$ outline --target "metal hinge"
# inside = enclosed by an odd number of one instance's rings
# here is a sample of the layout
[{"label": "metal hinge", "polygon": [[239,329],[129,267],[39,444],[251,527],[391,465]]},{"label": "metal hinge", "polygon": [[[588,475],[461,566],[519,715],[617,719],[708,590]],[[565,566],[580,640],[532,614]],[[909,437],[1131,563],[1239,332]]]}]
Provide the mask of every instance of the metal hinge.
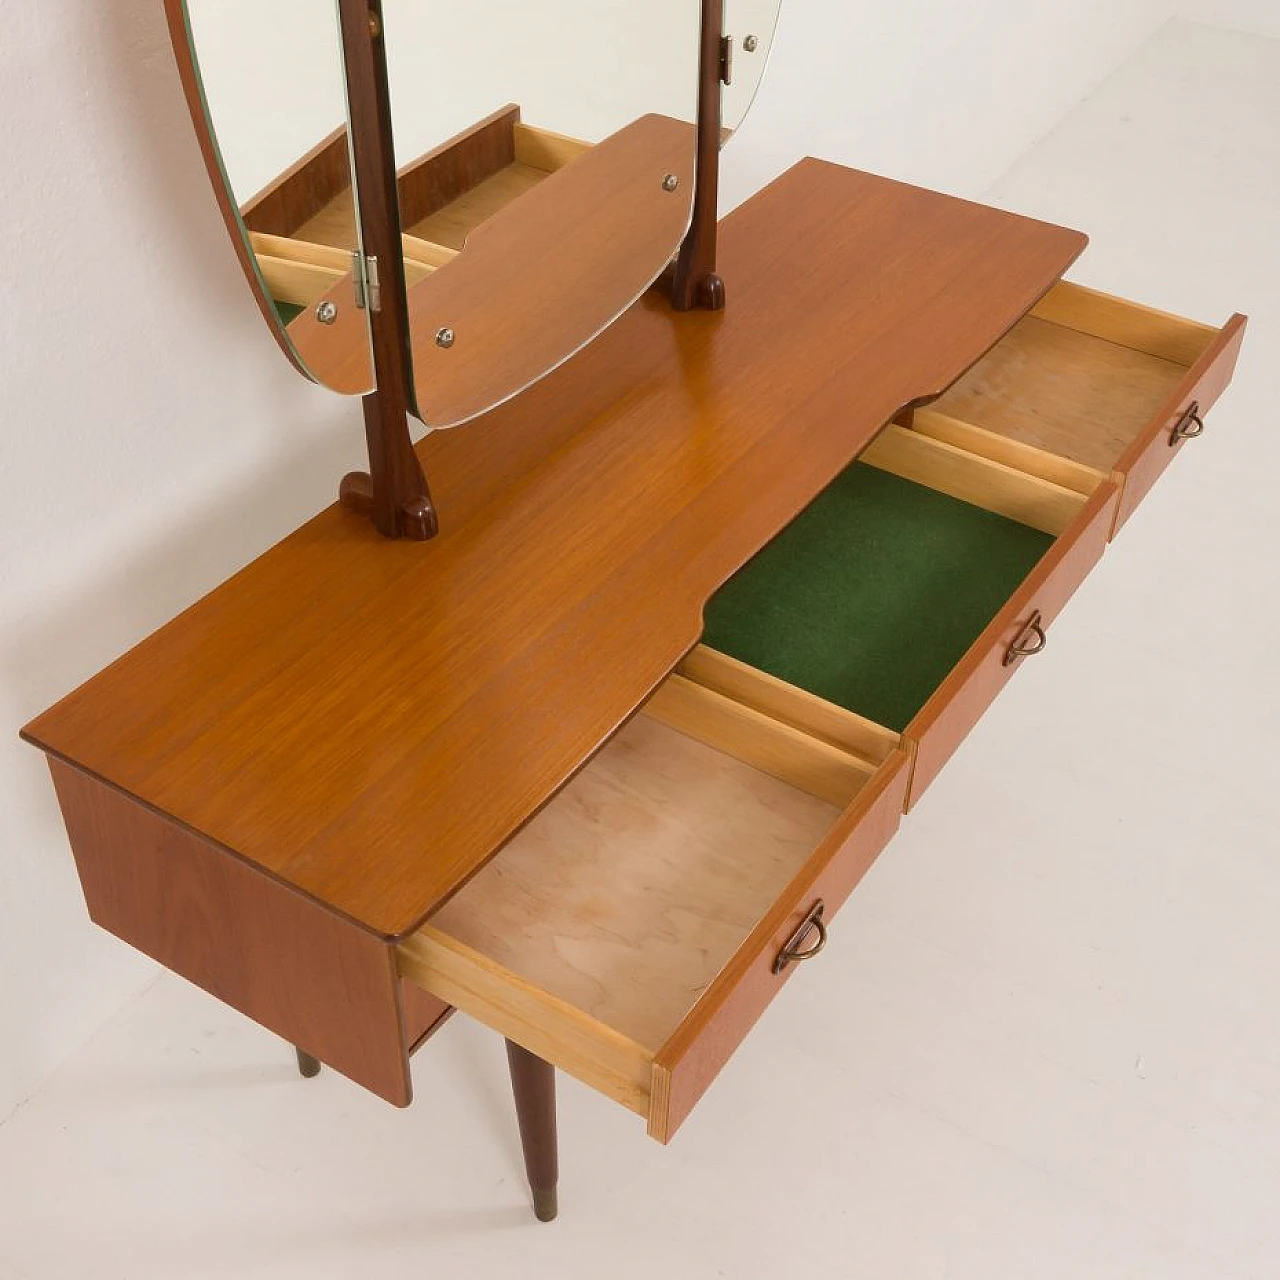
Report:
[{"label": "metal hinge", "polygon": [[367,309],[373,312],[379,312],[381,308],[381,293],[377,258],[356,252],[352,256],[353,279],[356,305],[359,309]]},{"label": "metal hinge", "polygon": [[732,36],[722,36],[720,51],[720,79],[723,85],[727,86],[732,85],[734,46],[734,40]]}]

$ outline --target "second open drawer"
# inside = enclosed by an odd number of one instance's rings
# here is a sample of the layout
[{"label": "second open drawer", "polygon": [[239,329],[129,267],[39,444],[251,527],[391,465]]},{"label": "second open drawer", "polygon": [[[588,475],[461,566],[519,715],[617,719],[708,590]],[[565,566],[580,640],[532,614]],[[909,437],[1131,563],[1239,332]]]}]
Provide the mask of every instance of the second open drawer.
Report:
[{"label": "second open drawer", "polygon": [[705,643],[718,652],[900,733],[913,761],[908,805],[917,800],[1022,661],[1047,647],[1047,629],[1181,445],[1204,429],[1204,417],[1231,380],[1246,322],[1239,314],[1216,329],[1063,282],[931,407],[905,413],[866,449],[859,460],[715,596],[707,607]]}]

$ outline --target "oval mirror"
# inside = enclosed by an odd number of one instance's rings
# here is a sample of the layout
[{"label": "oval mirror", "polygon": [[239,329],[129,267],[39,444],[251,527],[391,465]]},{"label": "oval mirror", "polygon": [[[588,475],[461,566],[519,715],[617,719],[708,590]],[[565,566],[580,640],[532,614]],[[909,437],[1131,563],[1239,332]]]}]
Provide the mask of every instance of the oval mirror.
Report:
[{"label": "oval mirror", "polygon": [[416,0],[382,0],[404,246],[416,413],[431,428],[455,426],[509,398],[574,354],[634,302],[670,264],[689,228],[694,195],[701,11],[699,0],[489,0],[484,6]]},{"label": "oval mirror", "polygon": [[309,0],[169,0],[165,4],[184,83],[224,215],[239,245],[241,259],[281,344],[301,370],[316,381],[348,395],[373,390],[368,316],[359,306],[352,261],[361,248],[349,150],[343,60],[334,4]]},{"label": "oval mirror", "polygon": [[[412,0],[383,0],[380,15],[369,11],[388,66],[392,136],[378,144],[395,152],[415,413],[431,428],[457,426],[514,395],[578,351],[638,298],[668,268],[688,231],[695,196],[699,73],[705,0],[491,0],[483,6]],[[377,265],[364,262],[352,164],[338,6],[295,0],[165,0],[183,74],[215,185],[245,266],[284,348],[307,375],[341,393],[362,394],[375,389],[368,306],[378,307]],[[731,137],[755,98],[773,42],[781,0],[724,0],[732,79],[722,94],[724,138]]]}]

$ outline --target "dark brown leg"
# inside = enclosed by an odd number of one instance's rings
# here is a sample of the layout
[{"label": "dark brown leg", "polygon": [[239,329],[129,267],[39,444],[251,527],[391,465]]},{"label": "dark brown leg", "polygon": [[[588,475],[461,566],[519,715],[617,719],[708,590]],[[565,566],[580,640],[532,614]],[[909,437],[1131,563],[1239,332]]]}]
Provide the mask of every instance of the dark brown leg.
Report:
[{"label": "dark brown leg", "polygon": [[303,1078],[313,1078],[319,1075],[322,1065],[317,1059],[296,1047],[296,1053],[299,1072]]},{"label": "dark brown leg", "polygon": [[507,1048],[510,1072],[527,1172],[536,1216],[540,1221],[549,1222],[557,1216],[558,1158],[554,1067],[508,1039]]}]

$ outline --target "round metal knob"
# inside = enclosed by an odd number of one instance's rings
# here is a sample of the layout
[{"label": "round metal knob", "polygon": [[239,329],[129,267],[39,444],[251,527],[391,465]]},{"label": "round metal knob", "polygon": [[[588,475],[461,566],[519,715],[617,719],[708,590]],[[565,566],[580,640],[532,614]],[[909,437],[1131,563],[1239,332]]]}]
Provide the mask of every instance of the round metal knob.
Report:
[{"label": "round metal knob", "polygon": [[315,312],[315,316],[318,322],[327,326],[335,323],[338,315],[338,309],[335,303],[326,299],[318,304]]}]

